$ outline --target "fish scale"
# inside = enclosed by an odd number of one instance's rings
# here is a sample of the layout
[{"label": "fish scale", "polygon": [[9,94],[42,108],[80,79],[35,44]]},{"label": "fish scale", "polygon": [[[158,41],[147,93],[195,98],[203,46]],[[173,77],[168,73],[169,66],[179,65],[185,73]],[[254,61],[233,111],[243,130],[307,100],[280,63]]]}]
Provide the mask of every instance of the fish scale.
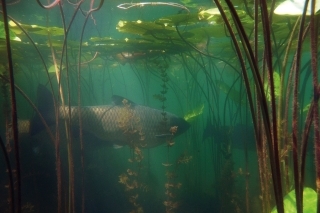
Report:
[{"label": "fish scale", "polygon": [[[75,106],[70,106],[71,114],[71,124],[72,128],[79,128],[79,108],[81,113],[82,129],[83,131],[92,135],[102,141],[122,146],[125,145],[131,145],[133,142],[139,144],[143,147],[148,148],[154,147],[164,143],[173,136],[169,130],[173,126],[178,126],[178,130],[174,136],[178,136],[187,130],[190,126],[188,122],[181,118],[169,112],[166,112],[167,123],[164,129],[163,124],[163,111],[145,106],[139,105],[129,100],[119,96],[113,96],[114,104],[97,106],[83,106],[79,107]],[[38,89],[38,109],[48,124],[54,124],[54,110],[44,104],[45,103],[50,103],[52,96],[50,92],[44,86],[40,85]],[[30,131],[32,135],[45,128],[37,115],[32,119]],[[59,106],[59,118],[63,120],[67,120],[69,107],[65,106]],[[126,100],[129,104],[125,105],[123,100]],[[133,129],[137,132],[132,133]]]}]

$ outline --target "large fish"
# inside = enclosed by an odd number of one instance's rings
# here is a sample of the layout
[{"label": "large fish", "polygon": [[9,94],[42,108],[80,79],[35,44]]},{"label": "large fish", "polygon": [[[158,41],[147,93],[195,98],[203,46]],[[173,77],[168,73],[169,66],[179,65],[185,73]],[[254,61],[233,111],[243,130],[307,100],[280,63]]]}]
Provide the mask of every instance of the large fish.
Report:
[{"label": "large fish", "polygon": [[[71,124],[72,128],[79,128],[79,115],[81,115],[82,127],[83,132],[109,144],[113,144],[118,146],[131,145],[135,145],[147,148],[155,147],[167,142],[172,142],[173,138],[185,132],[190,126],[188,122],[181,118],[171,113],[136,104],[130,100],[117,96],[112,96],[113,104],[109,105],[93,106],[81,106],[80,108],[76,106],[71,106]],[[48,125],[54,125],[56,121],[55,122],[54,106],[52,94],[44,85],[38,85],[38,109],[41,114]],[[40,118],[36,113],[30,124],[30,134],[34,135],[45,128]],[[59,119],[64,120],[68,119],[68,107],[59,106]],[[61,125],[65,122],[60,121]]]}]

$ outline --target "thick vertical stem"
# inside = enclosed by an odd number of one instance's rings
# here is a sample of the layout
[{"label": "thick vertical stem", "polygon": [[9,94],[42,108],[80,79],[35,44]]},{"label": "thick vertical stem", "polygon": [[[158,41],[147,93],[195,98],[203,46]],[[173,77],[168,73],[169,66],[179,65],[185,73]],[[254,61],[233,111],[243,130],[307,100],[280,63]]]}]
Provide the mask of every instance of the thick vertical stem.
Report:
[{"label": "thick vertical stem", "polygon": [[295,61],[293,81],[293,102],[292,125],[292,140],[293,150],[294,172],[294,177],[296,197],[296,202],[297,212],[299,213],[303,211],[302,209],[303,205],[303,186],[300,182],[300,176],[299,171],[297,143],[298,143],[298,86],[300,71],[301,63],[302,47],[304,35],[303,31],[305,19],[306,17],[306,11],[309,0],[306,0],[304,10],[301,19],[299,32],[298,37],[297,48],[295,57]]},{"label": "thick vertical stem", "polygon": [[[266,176],[268,172],[268,171],[265,160],[266,153],[265,152],[265,140],[263,140],[263,137],[261,129],[262,127],[261,116],[261,105],[258,97],[256,95],[255,97],[256,101],[257,117],[257,125],[256,140],[259,172],[260,182],[261,197],[262,197],[261,201],[262,207],[262,213],[265,213],[270,212],[266,209],[269,208],[269,201],[268,190],[269,192],[268,185]],[[258,64],[258,56],[259,58],[258,51],[258,46],[259,28],[258,30],[259,24],[259,0],[255,0],[254,3],[254,53],[255,61],[254,63]]]},{"label": "thick vertical stem", "polygon": [[271,40],[270,36],[271,34],[270,25],[271,17],[269,21],[267,10],[267,5],[265,0],[260,0],[261,17],[262,21],[264,35],[265,55],[265,60],[267,67],[267,71],[270,88],[271,106],[272,121],[272,125],[270,126],[271,130],[272,142],[272,152],[274,160],[273,166],[274,168],[272,172],[274,179],[273,183],[275,186],[275,195],[277,202],[277,207],[279,212],[283,212],[284,210],[282,199],[283,193],[282,194],[281,173],[280,167],[279,150],[278,130],[277,125],[277,111],[275,97],[274,85],[273,74],[272,57]]},{"label": "thick vertical stem", "polygon": [[300,189],[299,182],[300,177],[299,176],[298,149],[297,145],[298,143],[298,92],[298,85],[299,73],[297,69],[295,69],[293,84],[293,105],[292,126],[292,153],[294,172],[294,180],[296,195],[296,199],[297,213],[301,213],[302,211],[301,199],[302,200]]},{"label": "thick vertical stem", "polygon": [[[300,18],[301,17],[298,17],[293,28],[289,38],[288,41],[287,47],[285,52],[281,69],[280,74],[280,91],[278,99],[278,131],[279,135],[285,135],[283,141],[283,147],[287,148],[288,146],[288,139],[287,134],[288,128],[288,122],[284,122],[283,126],[281,121],[287,121],[289,108],[288,110],[288,106],[284,104],[288,103],[289,105],[289,99],[290,95],[286,96],[285,93],[285,88],[292,84],[290,75],[288,78],[284,77],[286,76],[286,69],[288,61],[289,53],[290,50],[292,46],[293,38],[296,33],[296,32]],[[284,156],[284,164],[285,187],[285,191],[288,192],[290,188],[289,167],[289,161],[288,156]],[[283,107],[284,105],[287,106],[287,107]],[[285,79],[287,79],[288,80],[286,82]]]},{"label": "thick vertical stem", "polygon": [[315,153],[316,175],[316,180],[317,202],[317,212],[319,213],[320,211],[320,141],[319,120],[319,112],[318,103],[319,99],[318,80],[318,69],[317,56],[318,48],[317,50],[318,44],[318,18],[316,18],[314,12],[315,12],[314,7],[315,9],[315,0],[311,1],[312,9],[310,21],[310,32],[311,64],[313,81],[313,113],[314,135]]}]

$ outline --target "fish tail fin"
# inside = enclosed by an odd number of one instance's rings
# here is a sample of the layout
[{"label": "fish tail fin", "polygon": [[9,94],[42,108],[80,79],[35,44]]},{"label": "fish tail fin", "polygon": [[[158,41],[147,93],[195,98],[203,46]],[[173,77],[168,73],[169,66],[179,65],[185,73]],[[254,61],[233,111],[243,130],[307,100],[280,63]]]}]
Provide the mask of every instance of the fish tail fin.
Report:
[{"label": "fish tail fin", "polygon": [[[54,102],[53,96],[51,92],[43,85],[39,84],[37,90],[37,108],[39,112],[40,113],[37,112],[31,121],[30,128],[30,135],[34,135],[45,129],[45,125],[43,122],[42,117],[48,126],[55,124]],[[41,114],[42,118],[40,117],[39,113]]]}]

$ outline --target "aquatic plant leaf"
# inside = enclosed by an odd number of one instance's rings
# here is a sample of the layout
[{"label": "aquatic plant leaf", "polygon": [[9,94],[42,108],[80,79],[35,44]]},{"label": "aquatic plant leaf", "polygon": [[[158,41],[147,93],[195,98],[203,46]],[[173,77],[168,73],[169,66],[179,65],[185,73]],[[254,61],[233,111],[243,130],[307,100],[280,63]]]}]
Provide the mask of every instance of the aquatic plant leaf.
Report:
[{"label": "aquatic plant leaf", "polygon": [[[135,43],[135,47],[131,50],[138,51],[143,45],[145,50],[150,50],[159,49],[166,50],[166,48],[171,49],[176,52],[180,50],[181,51],[189,50],[191,48],[185,43],[184,39],[194,45],[205,42],[211,37],[225,37],[225,31],[224,26],[219,24],[202,27],[195,28],[188,30],[183,29],[178,33],[174,27],[170,27],[163,25],[150,22],[134,21],[130,22],[126,21],[119,21],[117,28],[120,32],[135,34],[142,36],[141,40],[127,38],[122,42],[127,45]],[[105,43],[113,44],[113,50],[117,44],[119,46],[119,41],[112,40],[112,39],[108,37],[102,39],[96,38],[92,38],[91,41],[97,42],[100,44]],[[186,14],[178,14],[184,16]]]},{"label": "aquatic plant leaf", "polygon": [[55,36],[60,36],[64,35],[64,32],[62,28],[54,27],[43,27],[35,25],[29,25],[32,27],[28,27],[28,32],[40,35],[48,35],[50,32],[50,35]]},{"label": "aquatic plant leaf", "polygon": [[[273,74],[274,86],[275,98],[278,98],[280,95],[280,74],[279,76],[278,72],[274,71]],[[270,101],[271,101],[271,98],[269,89],[269,85],[267,81],[265,81],[264,84],[264,88],[267,100]]]},{"label": "aquatic plant leaf", "polygon": [[139,21],[119,21],[117,26],[116,29],[120,32],[135,34],[143,36],[144,35],[148,35],[167,36],[170,34],[175,32],[175,29],[173,28],[168,28],[164,26],[151,22],[144,22],[137,20]]},{"label": "aquatic plant leaf", "polygon": [[310,103],[308,104],[303,108],[303,112],[305,113],[305,112],[309,111],[310,105]]},{"label": "aquatic plant leaf", "polygon": [[193,121],[194,119],[203,113],[204,108],[204,104],[202,104],[191,111],[184,116],[184,119],[189,122]]},{"label": "aquatic plant leaf", "polygon": [[[200,6],[198,4],[194,3],[186,3],[186,5],[183,1],[185,0],[181,0],[181,1],[185,7],[186,6],[188,8],[197,8]],[[186,1],[190,2],[192,1],[188,0]]]},{"label": "aquatic plant leaf", "polygon": [[[303,194],[303,212],[310,213],[315,213],[317,209],[317,196],[316,192],[312,189],[307,187],[304,187]],[[283,200],[284,202],[284,212],[287,213],[295,213],[297,212],[296,205],[296,201],[295,190],[292,190],[285,196]],[[276,208],[275,206],[270,213],[276,213],[278,212]]]},{"label": "aquatic plant leaf", "polygon": [[[274,11],[275,14],[282,15],[295,15],[297,16],[302,15],[305,3],[305,0],[287,0],[278,5]],[[318,14],[320,9],[320,1],[318,0],[316,0],[315,5],[315,13]],[[311,15],[311,1],[309,1],[308,4],[307,12],[306,13],[307,15]]]},{"label": "aquatic plant leaf", "polygon": [[90,40],[92,42],[100,42],[98,43],[105,42],[109,42],[112,41],[110,42],[116,41],[110,37],[91,37]]},{"label": "aquatic plant leaf", "polygon": [[133,38],[123,39],[119,40],[108,37],[100,38],[94,37],[89,40],[91,41],[88,48],[95,52],[99,51],[99,55],[105,55],[109,58],[111,54],[115,58],[120,58],[122,62],[130,60],[135,60],[139,58],[143,58],[156,56],[164,54],[171,54],[188,50],[191,49],[183,42],[180,39],[174,43],[171,43],[164,39],[162,40],[156,40],[146,36],[143,36],[143,38]]},{"label": "aquatic plant leaf", "polygon": [[[0,21],[0,39],[5,39],[6,37],[6,35],[4,27],[4,23]],[[9,30],[10,37],[9,35],[10,39],[10,40],[21,41],[21,39],[20,38],[16,36],[15,32],[11,30],[11,27]]]},{"label": "aquatic plant leaf", "polygon": [[[172,27],[182,25],[192,25],[196,23],[200,22],[198,13],[188,13],[186,14],[178,14],[162,17],[155,21],[155,23],[161,26],[165,26]],[[210,15],[208,15],[204,17],[204,19],[209,16]]]},{"label": "aquatic plant leaf", "polygon": [[[35,25],[19,24],[20,26],[30,33],[32,33],[40,35],[45,35],[47,36],[50,32],[50,35],[55,36],[60,36],[64,35],[64,31],[63,28],[55,27],[46,27]],[[13,31],[18,35],[23,33],[23,32],[14,22],[10,21],[9,24],[10,24],[10,28]]]},{"label": "aquatic plant leaf", "polygon": [[198,42],[200,42],[204,39],[208,39],[209,37],[220,38],[225,38],[226,36],[225,29],[223,25],[218,24],[216,25],[211,25],[211,26],[195,28],[188,31],[188,33],[192,33],[192,40],[194,40]]},{"label": "aquatic plant leaf", "polygon": [[199,5],[194,2],[195,1],[189,0],[180,0],[181,3],[185,6],[189,8],[199,8]]},{"label": "aquatic plant leaf", "polygon": [[[48,72],[51,73],[56,73],[56,70],[55,65],[51,65],[48,69]],[[61,70],[60,70],[58,65],[57,67],[58,71],[65,70],[65,66],[63,65]]]},{"label": "aquatic plant leaf", "polygon": [[207,10],[203,10],[197,13],[178,14],[162,17],[154,22],[160,25],[172,27],[178,26],[182,26],[193,25],[202,22],[208,22],[212,23],[221,22],[222,24],[222,19],[219,10],[216,8],[212,8]]},{"label": "aquatic plant leaf", "polygon": [[311,104],[310,103],[304,106],[302,111],[304,112],[302,113],[305,113],[309,111]]}]

